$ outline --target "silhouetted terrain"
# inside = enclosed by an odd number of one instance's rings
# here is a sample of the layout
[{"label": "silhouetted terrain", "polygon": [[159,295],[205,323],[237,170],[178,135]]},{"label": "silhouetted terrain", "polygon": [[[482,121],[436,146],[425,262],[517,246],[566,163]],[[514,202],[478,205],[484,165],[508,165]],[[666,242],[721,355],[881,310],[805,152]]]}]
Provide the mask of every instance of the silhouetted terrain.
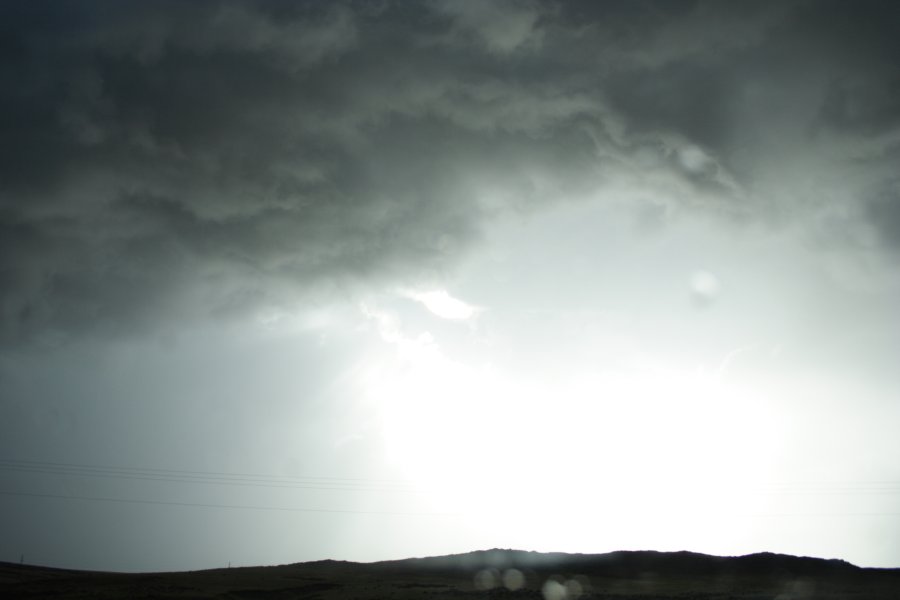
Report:
[{"label": "silhouetted terrain", "polygon": [[633,598],[648,600],[669,598],[690,599],[791,600],[805,598],[876,600],[900,598],[900,569],[864,569],[845,562],[766,553],[726,558],[686,552],[668,553],[645,551],[590,555],[493,550],[456,555],[373,563],[355,563],[330,560],[269,567],[232,568],[189,572],[131,574],[79,571],[0,563],[0,598],[148,598],[270,600],[301,598],[328,600],[374,600],[383,598],[445,600],[468,598],[523,600],[579,600]]}]

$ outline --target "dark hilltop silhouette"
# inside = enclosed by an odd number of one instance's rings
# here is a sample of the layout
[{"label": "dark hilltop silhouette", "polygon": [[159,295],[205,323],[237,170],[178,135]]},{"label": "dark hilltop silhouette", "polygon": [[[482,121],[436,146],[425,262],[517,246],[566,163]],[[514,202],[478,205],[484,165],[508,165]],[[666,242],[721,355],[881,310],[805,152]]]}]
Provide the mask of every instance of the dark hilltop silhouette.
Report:
[{"label": "dark hilltop silhouette", "polygon": [[367,563],[328,560],[267,567],[246,567],[170,573],[115,573],[68,570],[0,562],[0,598],[50,598],[64,600],[79,598],[139,598],[273,600],[304,598],[326,600],[427,599],[432,600],[488,599],[533,600],[578,600],[607,599],[776,600],[817,599],[900,600],[900,569],[861,568],[843,561],[764,553],[737,557],[720,557],[688,552],[622,551],[603,554],[543,553],[497,549],[456,555]]}]

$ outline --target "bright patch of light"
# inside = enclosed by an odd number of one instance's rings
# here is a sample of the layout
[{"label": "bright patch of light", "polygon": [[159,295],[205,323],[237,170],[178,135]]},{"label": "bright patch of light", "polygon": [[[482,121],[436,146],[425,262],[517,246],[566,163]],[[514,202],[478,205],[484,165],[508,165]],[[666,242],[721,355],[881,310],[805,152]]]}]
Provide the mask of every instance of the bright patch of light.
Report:
[{"label": "bright patch of light", "polygon": [[431,312],[437,316],[450,320],[465,320],[470,318],[476,314],[478,309],[452,296],[446,290],[436,290],[427,292],[415,292],[410,294],[410,297],[420,302]]},{"label": "bright patch of light", "polygon": [[511,591],[515,591],[525,586],[525,578],[523,573],[517,569],[512,568],[507,570],[503,573],[502,580],[504,586]]},{"label": "bright patch of light", "polygon": [[542,587],[542,595],[545,600],[566,600],[567,597],[566,592],[566,586],[562,583],[553,579],[548,579]]},{"label": "bright patch of light", "polygon": [[406,335],[391,327],[381,337],[396,349],[394,360],[383,362],[376,376],[369,379],[366,391],[378,411],[387,458],[407,477],[429,492],[428,503],[437,510],[464,513],[479,531],[514,532],[530,522],[529,539],[576,549],[591,535],[587,522],[620,539],[639,539],[642,526],[661,544],[683,539],[684,515],[702,516],[708,531],[692,530],[698,539],[716,532],[718,516],[761,508],[740,493],[740,482],[764,475],[768,456],[777,452],[776,446],[760,447],[770,428],[768,415],[716,373],[692,372],[649,367],[631,372],[602,372],[561,379],[535,373],[514,377],[488,365],[473,365],[447,355],[431,334]]},{"label": "bright patch of light", "polygon": [[721,289],[721,285],[717,277],[713,274],[704,270],[698,270],[692,274],[690,281],[691,292],[697,300],[710,302],[717,297]]},{"label": "bright patch of light", "polygon": [[679,149],[678,153],[678,157],[683,167],[687,170],[694,173],[699,173],[709,168],[713,161],[703,150],[696,146],[691,145],[687,145]]}]

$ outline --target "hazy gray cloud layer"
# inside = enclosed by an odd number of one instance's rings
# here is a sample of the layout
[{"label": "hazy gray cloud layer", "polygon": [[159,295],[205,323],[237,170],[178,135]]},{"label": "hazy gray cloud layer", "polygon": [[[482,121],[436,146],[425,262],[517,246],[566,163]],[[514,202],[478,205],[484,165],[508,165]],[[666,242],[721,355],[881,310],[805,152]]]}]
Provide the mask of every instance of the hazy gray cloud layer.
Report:
[{"label": "hazy gray cloud layer", "polygon": [[900,47],[894,31],[899,14],[892,2],[723,3],[719,2],[472,2],[216,3],[4,3],[0,11],[0,133],[0,334],[4,340],[51,339],[85,333],[124,333],[209,315],[236,314],[364,285],[440,280],[482,234],[481,224],[497,213],[597,195],[634,204],[635,214],[658,227],[680,210],[704,211],[732,220],[781,224],[802,221],[814,242],[881,261],[900,250],[900,181],[895,174],[900,146]]}]

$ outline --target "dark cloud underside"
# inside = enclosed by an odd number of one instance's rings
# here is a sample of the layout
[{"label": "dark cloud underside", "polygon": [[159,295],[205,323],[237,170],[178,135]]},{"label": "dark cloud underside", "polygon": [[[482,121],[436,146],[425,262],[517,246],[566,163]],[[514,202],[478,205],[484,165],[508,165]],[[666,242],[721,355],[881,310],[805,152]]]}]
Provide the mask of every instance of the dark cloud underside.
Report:
[{"label": "dark cloud underside", "polygon": [[[900,58],[893,28],[897,11],[890,2],[720,3],[716,2],[602,3],[477,2],[367,3],[94,3],[3,3],[0,41],[0,295],[5,340],[87,332],[125,332],[191,318],[286,304],[335,287],[440,280],[481,234],[483,221],[503,210],[528,210],[627,181],[673,205],[754,219],[794,210],[840,212],[876,229],[886,250],[898,248],[897,189],[893,174],[900,134]],[[806,150],[815,181],[796,183],[778,175],[798,150]],[[814,196],[835,178],[845,183],[836,198],[795,197],[795,189]]]}]

